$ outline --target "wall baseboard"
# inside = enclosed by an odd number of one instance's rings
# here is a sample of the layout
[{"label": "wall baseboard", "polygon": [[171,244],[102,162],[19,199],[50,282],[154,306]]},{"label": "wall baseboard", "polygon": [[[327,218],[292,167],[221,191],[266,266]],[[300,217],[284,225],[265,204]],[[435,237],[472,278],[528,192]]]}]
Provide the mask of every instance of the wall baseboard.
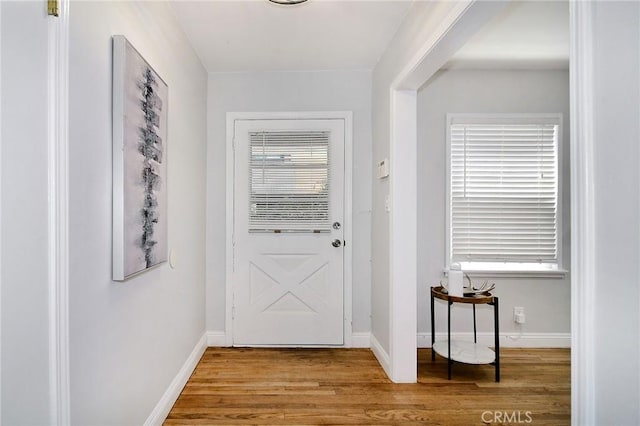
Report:
[{"label": "wall baseboard", "polygon": [[[509,347],[516,348],[571,348],[571,333],[525,333],[521,334],[513,333],[500,333],[500,346],[505,348]],[[489,346],[494,346],[494,333],[486,332],[479,333],[477,335],[477,342]],[[419,348],[431,348],[431,333],[418,333],[417,342]],[[463,333],[451,333],[452,339],[456,339],[469,341],[473,341],[473,333],[469,332]],[[446,340],[447,336],[447,332],[436,332],[436,340]]]},{"label": "wall baseboard", "polygon": [[207,347],[223,347],[228,346],[226,342],[226,333],[223,331],[207,331],[206,334]]},{"label": "wall baseboard", "polygon": [[351,346],[349,347],[356,348],[371,348],[371,332],[352,332]]},{"label": "wall baseboard", "polygon": [[196,344],[193,350],[185,362],[172,381],[160,400],[143,425],[147,426],[155,426],[163,423],[181,392],[205,351],[207,346],[207,334],[206,332]]},{"label": "wall baseboard", "polygon": [[373,334],[371,334],[370,341],[371,349],[379,363],[389,378],[391,378],[392,374],[390,358],[389,354],[386,352]]},{"label": "wall baseboard", "polygon": [[[571,348],[571,333],[524,333],[520,335],[516,333],[500,333],[500,341],[501,347],[527,348]],[[352,334],[351,345],[352,348],[371,348],[376,354],[376,347],[374,343],[374,336],[369,332],[357,332]],[[226,343],[226,335],[224,331],[210,331],[206,333],[206,342],[208,347],[223,347],[228,346]],[[431,348],[431,333],[417,333],[417,342],[418,348]],[[477,332],[478,342],[489,346],[493,346],[494,340],[493,333],[489,332]],[[452,333],[452,337],[456,339],[472,341],[474,335],[468,331],[464,333]],[[437,340],[446,340],[446,332],[439,332],[435,334]],[[388,360],[388,356],[375,340],[379,350],[380,350]]]},{"label": "wall baseboard", "polygon": [[[207,347],[224,347],[229,346],[226,342],[226,333],[223,331],[207,331],[206,334]],[[352,334],[351,341],[351,345],[348,347],[357,348],[371,348],[371,332],[357,332]]]}]

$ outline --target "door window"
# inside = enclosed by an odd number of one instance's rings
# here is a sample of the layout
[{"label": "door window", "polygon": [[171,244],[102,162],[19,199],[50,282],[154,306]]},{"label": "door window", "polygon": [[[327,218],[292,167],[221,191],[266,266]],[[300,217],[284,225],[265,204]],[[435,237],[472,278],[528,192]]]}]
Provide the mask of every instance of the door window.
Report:
[{"label": "door window", "polygon": [[261,131],[250,132],[249,169],[250,195],[249,232],[330,232],[331,228],[329,214],[329,131]]}]

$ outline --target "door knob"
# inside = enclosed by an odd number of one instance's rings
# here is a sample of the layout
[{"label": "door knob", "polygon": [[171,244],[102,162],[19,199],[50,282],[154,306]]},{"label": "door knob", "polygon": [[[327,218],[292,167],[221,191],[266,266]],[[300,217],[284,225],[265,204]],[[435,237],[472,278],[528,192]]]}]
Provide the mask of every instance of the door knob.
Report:
[{"label": "door knob", "polygon": [[335,247],[340,247],[342,244],[341,240],[337,239],[335,239],[332,241],[332,245]]}]

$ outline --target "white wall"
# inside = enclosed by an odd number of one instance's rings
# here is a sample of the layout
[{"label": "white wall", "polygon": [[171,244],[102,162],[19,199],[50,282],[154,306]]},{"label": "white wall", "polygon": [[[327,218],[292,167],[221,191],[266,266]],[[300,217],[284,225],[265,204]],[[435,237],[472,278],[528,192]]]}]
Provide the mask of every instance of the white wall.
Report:
[{"label": "white wall", "polygon": [[[445,243],[446,239],[445,216],[446,202],[446,113],[563,113],[562,159],[563,183],[562,187],[563,223],[562,243],[563,249],[563,263],[566,269],[570,267],[569,150],[569,70],[526,71],[490,70],[441,70],[419,91],[418,101],[418,247],[418,333],[430,333],[430,307],[429,287],[437,285],[442,278],[446,259]],[[471,278],[478,282],[487,279],[496,283],[495,293],[500,299],[500,332],[516,336],[521,331],[525,333],[564,334],[563,344],[569,345],[570,323],[570,281],[568,273],[565,278]],[[452,331],[471,332],[471,311],[468,306],[454,305],[452,320]],[[490,309],[479,309],[478,322],[479,331],[493,331],[493,320]],[[446,305],[438,303],[436,313],[436,332],[446,332]],[[521,327],[513,322],[513,306],[524,306],[526,315],[526,324]],[[536,344],[547,344],[538,334]],[[522,342],[504,341],[511,345],[528,344]],[[422,345],[431,341],[420,341]]]},{"label": "white wall", "polygon": [[[390,156],[390,135],[391,85],[419,49],[432,35],[447,14],[457,7],[455,2],[413,2],[403,23],[374,69],[372,87],[373,141],[373,156],[372,161],[376,163]],[[372,336],[378,344],[378,350],[385,352],[382,356],[390,356],[390,270],[389,266],[390,256],[390,242],[389,238],[390,226],[389,215],[385,209],[385,202],[390,192],[390,179],[394,179],[392,169],[390,178],[381,180],[372,175],[372,289]]]},{"label": "white wall", "polygon": [[4,2],[0,3],[1,13],[0,51],[2,56],[1,137],[2,145],[1,180],[2,232],[1,236],[2,336],[1,372],[2,379],[1,424],[49,424],[48,310],[47,217],[47,106],[46,102],[47,84],[47,30],[46,11],[41,2]]},{"label": "white wall", "polygon": [[[73,424],[143,424],[205,331],[205,250],[206,108],[207,74],[175,20],[167,2],[72,2],[70,9],[70,206],[70,316],[71,420]],[[169,249],[175,251],[177,264],[173,269],[167,263],[121,283],[111,281],[112,166],[111,107],[112,51],[111,36],[115,34],[123,34],[168,84],[168,114],[167,167]]]},{"label": "white wall", "polygon": [[588,307],[593,313],[595,327],[593,331],[595,380],[595,424],[640,424],[640,279],[640,172],[638,167],[640,154],[640,2],[597,2],[593,5],[594,45],[593,57],[594,99],[594,146],[593,161],[595,232],[594,236],[596,287],[594,306]]},{"label": "white wall", "polygon": [[366,332],[370,330],[370,292],[371,272],[370,257],[371,161],[371,71],[320,71],[312,72],[213,73],[209,74],[207,184],[207,330],[222,332],[225,328],[225,278],[226,192],[226,112],[265,111],[353,111],[353,320],[353,332]]}]

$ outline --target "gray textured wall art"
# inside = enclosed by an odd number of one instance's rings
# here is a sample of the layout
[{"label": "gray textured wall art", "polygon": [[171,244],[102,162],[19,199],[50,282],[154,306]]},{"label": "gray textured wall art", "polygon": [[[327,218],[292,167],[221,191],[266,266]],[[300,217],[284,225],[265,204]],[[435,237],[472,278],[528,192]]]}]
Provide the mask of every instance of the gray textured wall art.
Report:
[{"label": "gray textured wall art", "polygon": [[167,260],[166,137],[167,133],[167,86],[154,70],[123,36],[113,36],[113,280],[122,280],[155,266]]}]

